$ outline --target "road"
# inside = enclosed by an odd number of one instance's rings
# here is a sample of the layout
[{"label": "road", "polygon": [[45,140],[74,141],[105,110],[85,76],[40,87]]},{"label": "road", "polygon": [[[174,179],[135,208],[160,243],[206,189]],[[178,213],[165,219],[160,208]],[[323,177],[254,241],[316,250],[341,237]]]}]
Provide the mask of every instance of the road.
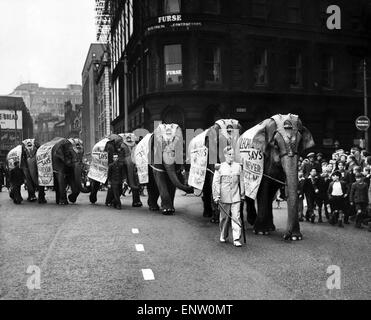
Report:
[{"label": "road", "polygon": [[[47,192],[48,205],[24,202],[18,206],[14,205],[4,190],[0,195],[0,299],[203,299],[371,299],[371,233],[364,228],[358,231],[352,223],[343,229],[326,224],[301,223],[304,240],[297,242],[284,242],[282,236],[286,222],[286,209],[275,209],[274,214],[277,231],[269,236],[253,235],[251,225],[247,230],[247,244],[240,248],[234,247],[230,242],[225,244],[219,243],[218,227],[202,217],[202,203],[200,198],[178,192],[176,198],[176,212],[174,216],[165,216],[160,213],[148,211],[146,197],[142,198],[144,208],[131,208],[131,197],[122,198],[124,205],[122,211],[104,206],[105,192],[100,192],[97,205],[91,205],[86,194],[80,194],[77,204],[58,206],[54,203],[54,193]],[[327,289],[326,282],[331,275],[326,271],[330,265],[339,266],[341,289]],[[40,289],[29,289],[26,285],[32,275],[25,273],[30,266],[37,266],[40,270]],[[144,280],[142,269],[151,269],[155,280]],[[145,251],[136,251],[136,244],[142,244]],[[133,229],[138,229],[138,233],[133,233]]]}]

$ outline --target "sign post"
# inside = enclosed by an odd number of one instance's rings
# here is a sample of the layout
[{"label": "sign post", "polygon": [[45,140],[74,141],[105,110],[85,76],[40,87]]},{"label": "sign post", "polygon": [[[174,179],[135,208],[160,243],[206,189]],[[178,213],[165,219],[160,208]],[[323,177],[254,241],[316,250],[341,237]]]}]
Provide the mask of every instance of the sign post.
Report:
[{"label": "sign post", "polygon": [[365,132],[365,148],[367,152],[368,150],[368,140],[367,138],[368,130],[370,126],[370,120],[367,116],[363,115],[365,116],[360,116],[356,119],[355,124],[357,129]]}]

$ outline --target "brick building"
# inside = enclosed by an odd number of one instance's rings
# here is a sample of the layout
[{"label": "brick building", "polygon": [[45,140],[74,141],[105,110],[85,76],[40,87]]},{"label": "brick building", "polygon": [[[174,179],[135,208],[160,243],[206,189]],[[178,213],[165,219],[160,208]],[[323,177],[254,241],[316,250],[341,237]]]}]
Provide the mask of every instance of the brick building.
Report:
[{"label": "brick building", "polygon": [[[237,118],[245,129],[274,114],[291,112],[299,115],[313,134],[316,142],[316,149],[330,152],[336,140],[345,148],[349,148],[362,133],[355,129],[354,120],[363,113],[363,62],[365,58],[371,69],[371,6],[368,0],[339,0],[335,3],[324,0],[303,1],[299,0],[214,0],[201,1],[161,0],[131,1],[106,1],[112,15],[110,40],[111,50],[113,126],[115,132],[120,132],[142,127],[153,131],[153,121],[176,122],[184,128],[206,128],[217,119],[225,117]],[[337,4],[341,9],[341,30],[329,30],[325,24],[329,16],[326,12],[327,6]],[[128,117],[125,122],[125,109]]]}]

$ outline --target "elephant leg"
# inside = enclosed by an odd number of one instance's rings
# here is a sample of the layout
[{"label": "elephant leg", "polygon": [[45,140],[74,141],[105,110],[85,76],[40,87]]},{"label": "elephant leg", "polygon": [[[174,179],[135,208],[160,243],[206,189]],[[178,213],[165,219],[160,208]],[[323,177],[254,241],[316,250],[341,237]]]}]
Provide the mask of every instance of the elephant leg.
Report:
[{"label": "elephant leg", "polygon": [[159,209],[158,203],[157,202],[160,195],[156,182],[151,168],[149,171],[149,182],[147,186],[148,198],[148,202],[149,210],[154,211],[158,211]]},{"label": "elephant leg", "polygon": [[[75,203],[79,194],[80,194],[80,190],[78,186],[72,181],[71,182],[71,193],[68,197],[68,199],[71,203]],[[73,180],[72,178],[71,180]]]},{"label": "elephant leg", "polygon": [[91,180],[91,192],[89,196],[89,199],[92,204],[96,203],[97,199],[97,193],[99,189],[100,185],[99,181]]},{"label": "elephant leg", "polygon": [[133,190],[132,188],[132,207],[142,207],[142,203],[140,197],[140,189],[138,188],[139,189],[134,188]]},{"label": "elephant leg", "polygon": [[28,197],[27,201],[32,202],[37,200],[35,193],[36,190],[35,189],[34,182],[33,184],[32,178],[28,170],[24,169],[25,178],[25,182],[27,189],[28,193]]},{"label": "elephant leg", "polygon": [[39,186],[38,189],[38,203],[43,204],[47,203],[45,196],[45,187],[43,186]]},{"label": "elephant leg", "polygon": [[165,172],[161,172],[153,171],[153,175],[157,186],[158,188],[161,199],[161,206],[163,213],[169,213],[174,210],[173,204],[170,191],[169,186],[171,183],[166,173]]},{"label": "elephant leg", "polygon": [[203,190],[203,195],[202,197],[204,209],[203,214],[204,217],[213,217],[215,210],[213,210],[213,204],[212,206],[213,201],[212,196],[212,184],[211,173],[207,172],[205,179]]},{"label": "elephant leg", "polygon": [[263,235],[269,234],[269,231],[274,231],[275,227],[273,224],[272,206],[272,202],[275,194],[278,188],[271,184],[264,178],[259,189],[257,198],[258,200],[258,211],[256,220],[254,226],[254,232],[257,234],[265,234]]},{"label": "elephant leg", "polygon": [[66,205],[68,204],[66,190],[66,184],[65,177],[64,173],[60,172],[59,172],[57,173],[56,174],[57,178],[55,182],[55,186],[58,186],[59,200],[59,204]]},{"label": "elephant leg", "polygon": [[172,205],[173,208],[171,212],[173,213],[175,212],[174,205],[174,201],[176,192],[176,188],[170,181],[169,179],[169,183],[168,187],[171,199]]},{"label": "elephant leg", "polygon": [[246,210],[247,216],[247,221],[250,225],[254,225],[255,222],[257,218],[257,214],[255,206],[255,200],[252,199],[248,197],[245,197]]}]

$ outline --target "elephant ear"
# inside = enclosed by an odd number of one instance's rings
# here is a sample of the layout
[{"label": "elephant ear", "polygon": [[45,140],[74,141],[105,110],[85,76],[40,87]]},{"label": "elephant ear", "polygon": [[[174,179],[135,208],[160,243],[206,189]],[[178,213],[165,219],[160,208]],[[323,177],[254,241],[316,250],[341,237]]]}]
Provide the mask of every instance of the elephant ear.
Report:
[{"label": "elephant ear", "polygon": [[308,129],[304,126],[303,125],[300,131],[302,136],[302,138],[299,144],[299,152],[301,152],[305,150],[315,146],[315,143],[312,135]]},{"label": "elephant ear", "polygon": [[272,119],[267,119],[260,123],[256,126],[251,129],[252,133],[252,139],[251,146],[256,149],[262,150],[265,154],[267,150],[269,145],[273,139],[274,134],[275,130],[275,123]]}]

